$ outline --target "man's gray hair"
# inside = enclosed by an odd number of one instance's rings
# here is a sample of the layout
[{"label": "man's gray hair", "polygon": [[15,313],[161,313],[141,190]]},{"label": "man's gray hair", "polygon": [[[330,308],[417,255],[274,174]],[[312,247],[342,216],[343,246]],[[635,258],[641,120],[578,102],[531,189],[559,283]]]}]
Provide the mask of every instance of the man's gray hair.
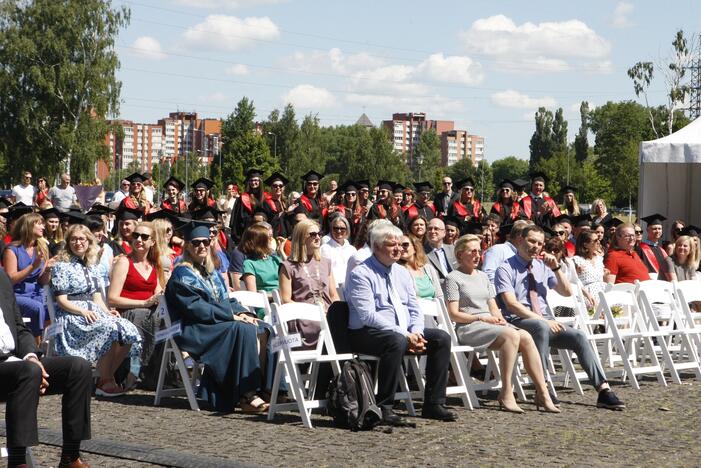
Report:
[{"label": "man's gray hair", "polygon": [[373,226],[372,227],[368,234],[368,238],[370,247],[374,251],[376,246],[378,246],[390,238],[401,238],[403,234],[402,230],[397,227],[387,220],[381,220],[387,222]]}]

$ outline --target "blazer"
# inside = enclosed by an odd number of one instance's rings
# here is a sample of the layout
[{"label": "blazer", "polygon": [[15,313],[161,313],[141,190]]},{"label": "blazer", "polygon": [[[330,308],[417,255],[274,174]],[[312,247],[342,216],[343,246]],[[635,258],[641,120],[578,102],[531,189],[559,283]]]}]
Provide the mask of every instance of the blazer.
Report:
[{"label": "blazer", "polygon": [[8,326],[15,342],[15,350],[8,354],[0,354],[0,362],[5,361],[9,356],[14,356],[20,359],[30,353],[40,354],[36,346],[35,340],[31,332],[25,325],[19,308],[16,302],[15,296],[11,282],[4,270],[0,270],[0,307],[2,311],[4,319]]},{"label": "blazer", "polygon": [[[438,273],[442,285],[447,275],[451,272],[449,272],[444,270],[441,262],[438,257],[437,251],[433,248],[427,255],[430,262],[434,267]],[[454,252],[454,245],[447,245],[443,244],[442,247],[445,253],[447,261],[453,270],[457,269],[458,267],[457,261]]]}]

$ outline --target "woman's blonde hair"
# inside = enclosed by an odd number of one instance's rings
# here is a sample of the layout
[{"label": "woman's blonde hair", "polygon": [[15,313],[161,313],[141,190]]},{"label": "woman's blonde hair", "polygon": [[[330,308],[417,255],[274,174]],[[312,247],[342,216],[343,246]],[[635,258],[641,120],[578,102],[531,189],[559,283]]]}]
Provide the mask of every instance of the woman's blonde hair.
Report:
[{"label": "woman's blonde hair", "polygon": [[[306,241],[312,228],[320,229],[318,223],[313,220],[307,219],[299,222],[294,228],[291,239],[291,252],[288,258],[292,262],[307,262],[309,254],[309,252],[307,252]],[[316,249],[313,253],[313,258],[316,260],[321,260],[320,249]]]},{"label": "woman's blonde hair", "polygon": [[428,258],[426,255],[425,250],[422,243],[420,239],[415,236],[410,234],[407,234],[402,237],[409,239],[413,247],[415,252],[413,261],[410,261],[414,264],[412,266],[416,269],[420,269],[428,263]]},{"label": "woman's blonde hair", "polygon": [[99,251],[96,238],[87,226],[80,224],[75,224],[68,227],[65,237],[65,245],[56,257],[60,261],[69,261],[70,259],[74,255],[71,249],[71,244],[70,240],[77,234],[82,234],[86,237],[88,244],[84,258],[85,265],[89,266],[98,263],[99,259],[98,255]]},{"label": "woman's blonde hair", "polygon": [[42,237],[36,237],[33,231],[35,224],[38,222],[45,222],[42,216],[36,213],[29,213],[20,217],[14,224],[11,231],[12,245],[21,246],[31,246],[36,245],[37,250],[43,255],[45,259],[49,258],[48,242]]},{"label": "woman's blonde hair", "polygon": [[457,258],[461,254],[467,250],[467,244],[470,242],[478,242],[481,246],[481,239],[477,235],[471,234],[466,234],[457,239],[454,244],[454,253]]},{"label": "woman's blonde hair", "polygon": [[685,235],[678,237],[674,244],[675,248],[675,253],[679,244],[684,242],[688,242],[690,247],[690,251],[685,263],[681,265],[685,268],[693,269],[694,271],[698,268],[700,260],[699,243],[694,241],[691,236]]},{"label": "woman's blonde hair", "polygon": [[170,256],[174,254],[174,252],[168,244],[167,237],[167,228],[173,229],[172,224],[169,220],[159,218],[152,222],[153,226],[153,230],[155,242],[161,255],[166,255]]},{"label": "woman's blonde hair", "polygon": [[204,263],[202,263],[198,260],[194,258],[190,253],[189,248],[191,244],[190,241],[185,241],[185,244],[183,248],[182,261],[177,265],[183,265],[183,264],[192,268],[196,265],[201,265],[209,276],[210,275],[217,270],[216,269],[214,258],[215,254],[211,248],[207,248],[207,256],[205,259]]},{"label": "woman's blonde hair", "polygon": [[[594,200],[591,205],[592,209],[592,214],[595,214],[594,211],[600,202],[604,211],[607,211],[607,206],[604,200],[600,198],[598,198]],[[597,213],[600,214],[602,213]]]},{"label": "woman's blonde hair", "polygon": [[[150,230],[152,238],[154,241],[147,254],[146,259],[156,271],[160,285],[165,286],[165,276],[160,259],[161,255],[156,239],[155,228],[153,223],[147,221],[138,223],[134,229],[134,233],[139,227],[144,227]],[[131,242],[135,242],[133,238]]]}]

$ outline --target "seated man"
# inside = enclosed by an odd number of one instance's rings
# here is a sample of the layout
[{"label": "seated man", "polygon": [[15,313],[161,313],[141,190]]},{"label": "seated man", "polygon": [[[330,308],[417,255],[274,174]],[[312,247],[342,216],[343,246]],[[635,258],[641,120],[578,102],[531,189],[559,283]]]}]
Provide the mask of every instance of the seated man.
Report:
[{"label": "seated man", "polygon": [[408,270],[396,264],[401,255],[402,231],[393,225],[383,224],[373,228],[368,239],[373,255],[352,270],[346,292],[349,308],[349,340],[352,351],[379,357],[377,405],[381,407],[384,423],[392,425],[403,425],[405,421],[393,412],[394,399],[404,356],[408,353],[427,353],[425,395],[422,416],[426,418],[450,421],[457,420],[457,414],[444,406],[450,356],[450,337],[444,331],[432,328],[424,329],[423,315],[417,302],[411,275]]},{"label": "seated man", "polygon": [[580,331],[557,322],[548,310],[546,300],[547,288],[554,288],[560,295],[570,296],[570,285],[555,256],[546,253],[540,258],[544,243],[544,231],[538,226],[526,226],[521,233],[521,237],[516,244],[518,254],[507,260],[497,269],[495,277],[495,288],[502,306],[505,319],[515,326],[530,332],[539,351],[544,369],[546,369],[551,346],[560,349],[568,349],[575,352],[583,369],[598,392],[597,407],[621,410],[626,407],[610,389],[603,372],[585,335]]},{"label": "seated man", "polygon": [[26,447],[38,444],[37,411],[40,393],[62,393],[63,448],[59,467],[90,467],[79,458],[80,442],[90,438],[90,405],[92,386],[92,375],[90,363],[79,357],[50,357],[39,359],[33,335],[24,324],[8,276],[0,271],[0,306],[2,313],[0,320],[0,401],[6,401],[6,435],[8,450],[8,467],[26,466]]}]

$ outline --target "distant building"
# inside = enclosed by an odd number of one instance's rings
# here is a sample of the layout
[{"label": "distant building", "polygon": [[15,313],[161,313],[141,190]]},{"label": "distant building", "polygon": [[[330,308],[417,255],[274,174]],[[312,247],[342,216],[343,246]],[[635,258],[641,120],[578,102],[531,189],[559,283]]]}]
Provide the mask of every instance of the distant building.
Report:
[{"label": "distant building", "polygon": [[358,125],[362,126],[366,128],[374,128],[373,124],[365,113],[364,112],[356,122],[356,125]]},{"label": "distant building", "polygon": [[484,157],[484,138],[476,135],[472,135],[464,130],[453,130],[444,132],[440,135],[441,145],[441,152],[442,158],[440,163],[444,166],[450,166],[463,159],[471,159],[474,165],[478,164]]}]

